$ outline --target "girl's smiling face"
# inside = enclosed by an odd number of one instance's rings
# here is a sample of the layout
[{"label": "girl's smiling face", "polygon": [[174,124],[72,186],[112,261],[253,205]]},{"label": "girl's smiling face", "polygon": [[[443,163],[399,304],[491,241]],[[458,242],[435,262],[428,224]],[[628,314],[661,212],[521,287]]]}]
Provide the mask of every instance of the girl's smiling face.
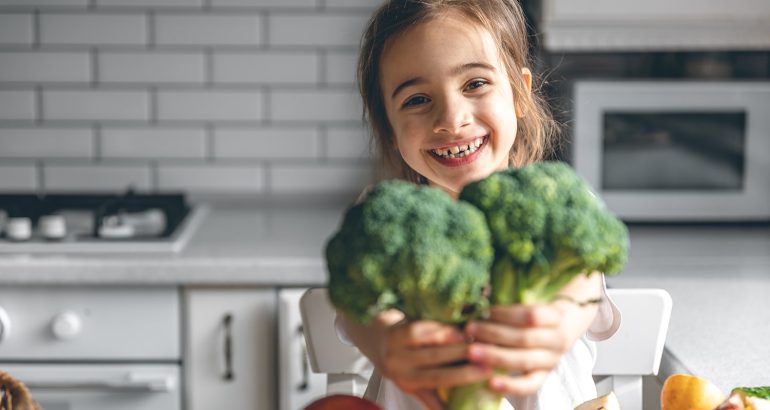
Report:
[{"label": "girl's smiling face", "polygon": [[[380,82],[385,108],[393,134],[393,141],[404,160],[412,169],[455,197],[467,183],[483,178],[508,166],[509,154],[517,134],[517,122],[513,91],[504,65],[499,56],[493,35],[453,11],[414,26],[388,42],[382,54],[380,66]],[[522,74],[528,87],[532,78],[529,71],[525,69]]]}]

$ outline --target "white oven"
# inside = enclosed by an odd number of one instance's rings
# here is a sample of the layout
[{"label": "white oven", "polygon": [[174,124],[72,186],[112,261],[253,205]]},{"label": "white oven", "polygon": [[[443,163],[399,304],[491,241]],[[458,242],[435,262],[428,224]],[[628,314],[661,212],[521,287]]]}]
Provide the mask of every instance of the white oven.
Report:
[{"label": "white oven", "polygon": [[3,286],[0,290],[0,367],[27,385],[33,397],[45,410],[181,410],[181,382],[180,300],[177,288],[129,287]]},{"label": "white oven", "polygon": [[770,221],[770,82],[731,82],[581,81],[575,84],[574,110],[573,166],[586,179],[614,212],[626,221]]}]

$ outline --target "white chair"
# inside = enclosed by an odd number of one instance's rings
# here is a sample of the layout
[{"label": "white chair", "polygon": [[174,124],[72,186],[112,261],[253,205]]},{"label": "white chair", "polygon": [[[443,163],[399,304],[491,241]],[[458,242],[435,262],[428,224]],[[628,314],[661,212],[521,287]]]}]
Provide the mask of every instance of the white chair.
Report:
[{"label": "white chair", "polygon": [[[623,410],[642,410],[642,376],[657,374],[659,367],[669,322],[672,304],[670,295],[663,289],[608,289],[609,294],[622,313],[621,326],[610,339],[597,343],[598,354],[594,372],[599,396],[613,390]],[[314,373],[327,373],[327,393],[337,393],[363,395],[370,374],[365,373],[368,362],[355,347],[344,345],[337,337],[334,326],[335,311],[329,303],[326,288],[315,288],[307,291],[299,301],[310,364]]]}]

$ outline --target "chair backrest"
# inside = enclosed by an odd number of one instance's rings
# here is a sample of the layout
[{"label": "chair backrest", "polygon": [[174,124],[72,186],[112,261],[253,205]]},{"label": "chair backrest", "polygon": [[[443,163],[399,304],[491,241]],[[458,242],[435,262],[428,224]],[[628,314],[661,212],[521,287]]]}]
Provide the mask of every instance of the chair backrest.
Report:
[{"label": "chair backrest", "polygon": [[[672,305],[671,296],[663,289],[609,289],[608,293],[621,311],[623,320],[617,331],[610,339],[597,343],[597,360],[593,374],[597,376],[605,376],[597,386],[599,394],[614,390],[624,410],[641,410],[642,376],[657,374],[664,346]],[[361,395],[368,376],[363,374],[367,370],[368,362],[355,347],[342,343],[336,333],[334,323],[336,314],[328,299],[326,288],[313,288],[304,293],[300,301],[300,307],[310,363],[314,372],[328,374],[328,392],[343,393]]]},{"label": "chair backrest", "polygon": [[656,375],[660,365],[672,307],[672,301],[670,295],[664,289],[608,289],[608,294],[618,307],[622,315],[622,320],[620,326],[612,337],[604,341],[597,343],[597,360],[593,371],[594,375]]},{"label": "chair backrest", "polygon": [[313,288],[306,291],[300,299],[300,309],[309,362],[313,372],[327,374],[327,393],[336,393],[362,395],[371,374],[371,365],[355,346],[344,344],[337,335],[335,325],[336,312],[328,299],[327,288]]}]

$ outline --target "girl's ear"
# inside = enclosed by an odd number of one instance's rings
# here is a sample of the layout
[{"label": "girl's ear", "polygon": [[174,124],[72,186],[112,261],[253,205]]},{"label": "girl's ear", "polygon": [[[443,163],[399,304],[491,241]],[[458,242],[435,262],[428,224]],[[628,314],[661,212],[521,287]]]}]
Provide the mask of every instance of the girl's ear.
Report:
[{"label": "girl's ear", "polygon": [[525,86],[528,93],[531,93],[532,87],[532,74],[529,68],[524,67],[523,69],[522,67],[522,80]]},{"label": "girl's ear", "polygon": [[[529,68],[523,67],[522,69],[521,76],[522,82],[525,88],[524,92],[525,91],[528,96],[532,90],[532,74]],[[520,118],[526,116],[526,109],[522,105],[519,100],[515,106],[516,111],[516,115]],[[524,100],[528,99],[525,95],[520,100]]]}]

